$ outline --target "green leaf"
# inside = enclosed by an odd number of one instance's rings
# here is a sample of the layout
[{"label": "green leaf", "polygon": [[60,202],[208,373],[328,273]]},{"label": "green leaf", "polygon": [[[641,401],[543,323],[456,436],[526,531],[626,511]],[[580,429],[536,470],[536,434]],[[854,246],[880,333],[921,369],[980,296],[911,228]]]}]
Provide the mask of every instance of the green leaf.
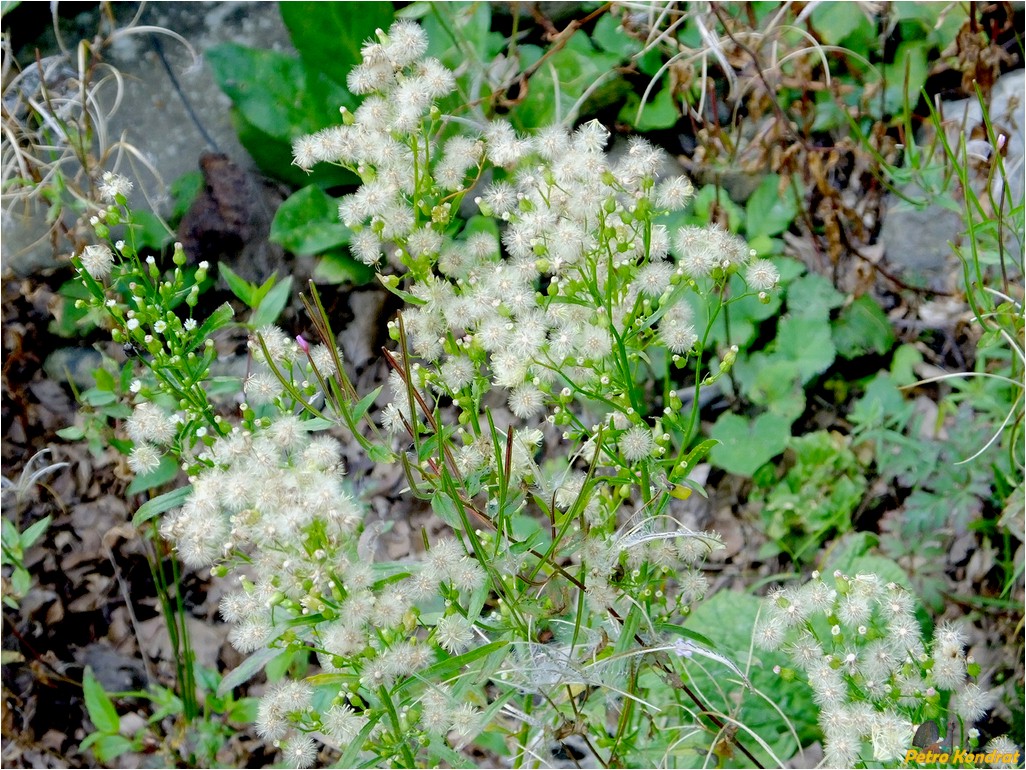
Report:
[{"label": "green leaf", "polygon": [[165,493],[146,502],[139,508],[133,517],[132,522],[133,526],[138,527],[142,524],[160,514],[183,505],[193,488],[189,485],[184,487]]},{"label": "green leaf", "polygon": [[671,89],[668,84],[656,90],[654,97],[650,97],[642,109],[639,118],[640,97],[632,91],[629,95],[618,116],[619,120],[641,132],[672,128],[680,119],[680,112]]},{"label": "green leaf", "polygon": [[260,328],[274,323],[284,308],[291,296],[292,282],[292,276],[289,277],[273,286],[261,300],[249,320],[249,325],[254,328]]},{"label": "green leaf", "polygon": [[180,221],[185,215],[195,200],[206,185],[202,172],[197,170],[185,173],[173,182],[170,187],[170,193],[173,203],[170,218],[172,222]]},{"label": "green leaf", "polygon": [[715,647],[714,643],[706,636],[691,629],[678,625],[666,622],[655,623],[657,631],[671,634],[675,634],[684,638],[692,640],[711,648]]},{"label": "green leaf", "polygon": [[367,411],[377,398],[381,392],[384,386],[382,385],[364,396],[353,408],[352,415],[353,422],[358,422],[365,415]]},{"label": "green leaf", "polygon": [[204,343],[207,338],[217,330],[228,324],[234,316],[234,310],[227,302],[220,306],[205,320],[201,326],[192,333],[192,342],[187,349],[188,353]]},{"label": "green leaf", "polygon": [[764,407],[769,411],[786,418],[790,424],[804,412],[806,401],[799,368],[795,361],[756,354],[748,361],[738,363],[734,368],[743,384],[743,391],[755,405]]},{"label": "green leaf", "polygon": [[433,511],[438,515],[441,520],[454,529],[461,530],[463,525],[458,512],[452,500],[441,492],[436,492],[431,500],[431,506]]},{"label": "green leaf", "polygon": [[80,398],[83,403],[93,407],[101,407],[113,404],[117,401],[117,394],[107,390],[102,390],[98,388],[90,388],[80,393]]},{"label": "green leaf", "polygon": [[220,697],[227,695],[236,687],[245,683],[258,673],[263,670],[268,663],[282,653],[281,649],[264,647],[251,655],[222,679],[216,694]]},{"label": "green leaf", "polygon": [[286,54],[269,50],[248,48],[234,43],[226,43],[210,48],[205,57],[211,68],[219,87],[231,98],[235,107],[246,121],[273,139],[288,143],[299,136],[327,126],[329,118],[337,119],[338,105],[353,106],[353,100],[348,91],[340,87],[334,88],[338,103],[335,108],[335,115],[328,114],[324,109],[326,105],[315,98],[307,72],[300,60]]},{"label": "green leaf", "polygon": [[270,240],[281,245],[291,253],[306,255],[317,254],[349,242],[352,233],[338,218],[337,202],[316,186],[310,185],[295,193],[282,203],[275,215],[271,225]]},{"label": "green leaf", "polygon": [[315,182],[349,183],[355,179],[351,173],[328,166],[309,175],[292,165],[291,144],[294,139],[337,123],[339,106],[355,107],[355,100],[348,90],[322,73],[308,70],[298,58],[272,51],[252,49],[232,43],[224,43],[208,50],[205,57],[220,88],[233,100],[233,117],[240,140],[263,171],[298,186]]},{"label": "green leaf", "polygon": [[93,745],[93,750],[100,762],[108,763],[115,759],[119,756],[134,748],[134,742],[128,738],[118,734],[101,734]]},{"label": "green leaf", "polygon": [[126,491],[126,495],[134,495],[163,485],[172,482],[178,474],[179,468],[178,463],[170,455],[163,455],[156,469],[148,473],[136,476],[132,481]]},{"label": "green leaf", "polygon": [[716,441],[709,439],[702,442],[695,446],[676,467],[673,475],[676,480],[685,480],[696,465],[704,459],[716,444]]},{"label": "green leaf", "polygon": [[228,719],[240,725],[248,725],[254,723],[257,717],[259,705],[259,699],[254,697],[246,697],[238,700],[231,704],[227,713]]},{"label": "green leaf", "polygon": [[109,734],[117,734],[120,727],[120,720],[112,701],[94,675],[91,667],[86,666],[83,677],[83,690],[86,708],[90,719],[99,732]]},{"label": "green leaf", "polygon": [[51,523],[52,517],[49,515],[34,523],[25,529],[21,534],[19,539],[22,549],[26,550],[34,544],[45,532]]},{"label": "green leaf", "polygon": [[785,358],[796,363],[803,383],[808,383],[812,378],[826,370],[833,362],[836,356],[836,351],[830,333],[830,326],[812,319],[787,316],[780,321],[774,349],[774,358]]},{"label": "green leaf", "polygon": [[371,732],[375,729],[380,718],[381,712],[375,711],[373,716],[368,721],[361,730],[351,741],[339,759],[335,764],[339,767],[346,768],[353,768],[374,765],[359,765],[357,762],[359,756],[363,750],[364,745]]},{"label": "green leaf", "polygon": [[3,545],[2,556],[4,564],[13,563],[8,560],[9,555],[9,551],[18,550],[17,556],[21,557],[21,541],[19,532],[12,521],[6,517],[0,520],[0,533],[2,533],[0,540]]},{"label": "green leaf", "polygon": [[910,385],[919,379],[913,368],[922,363],[923,359],[921,352],[911,344],[903,344],[894,352],[891,365],[891,373],[896,384],[900,386]]},{"label": "green leaf", "polygon": [[642,48],[640,41],[626,33],[618,17],[607,13],[600,17],[591,35],[592,42],[604,51],[625,56],[635,56]]},{"label": "green leaf", "polygon": [[884,96],[884,114],[895,115],[903,110],[907,101],[913,106],[918,101],[921,90],[925,84],[928,68],[928,45],[923,41],[911,41],[899,44],[895,53],[893,63],[882,65],[882,75],[885,83]]},{"label": "green leaf", "polygon": [[330,252],[322,255],[315,268],[313,278],[315,282],[334,284],[351,283],[355,285],[364,285],[372,281],[375,274],[372,268],[357,261],[342,252]]},{"label": "green leaf", "polygon": [[[811,21],[822,42],[828,45],[840,45],[843,40],[861,27],[864,32],[873,30],[873,25],[862,11],[858,3],[836,3],[816,5],[811,15]],[[863,50],[858,52],[865,56],[869,51]]]},{"label": "green leaf", "polygon": [[32,587],[32,576],[27,570],[19,566],[14,569],[11,576],[11,593],[15,596],[20,597],[24,597]]},{"label": "green leaf", "polygon": [[816,273],[808,273],[793,281],[786,289],[788,313],[794,317],[814,319],[824,323],[828,321],[832,310],[841,306],[844,302],[845,296],[837,291],[830,280]]},{"label": "green leaf", "polygon": [[385,2],[335,3],[313,2],[288,2],[279,4],[280,13],[294,45],[307,69],[314,72],[322,72],[340,85],[345,85],[349,71],[362,60],[361,49],[364,41],[375,37],[375,30],[379,28],[387,30],[393,19],[392,3]]},{"label": "green leaf", "polygon": [[101,367],[93,370],[93,377],[96,383],[96,388],[102,391],[115,391],[115,381],[113,375],[106,369]]},{"label": "green leaf", "polygon": [[711,183],[699,188],[684,219],[688,224],[705,225],[717,219],[716,212],[726,217],[726,227],[731,233],[738,232],[745,217],[744,210],[723,193],[721,189]]},{"label": "green leaf", "polygon": [[869,295],[863,295],[843,309],[839,317],[833,324],[833,340],[839,354],[848,360],[871,353],[885,354],[893,347],[896,338],[889,320],[878,304]]},{"label": "green leaf", "polygon": [[771,236],[781,233],[789,227],[798,213],[798,203],[793,186],[788,183],[781,192],[780,185],[781,178],[777,175],[772,174],[765,177],[746,203],[747,222],[746,231],[747,237],[752,238],[762,235]]},{"label": "green leaf", "polygon": [[256,302],[255,296],[258,290],[257,286],[245,280],[232,270],[227,264],[218,263],[218,271],[221,277],[224,278],[229,288],[237,298],[249,307],[253,307]]},{"label": "green leaf", "polygon": [[149,211],[141,210],[132,213],[132,221],[130,226],[134,232],[135,246],[140,249],[145,248],[161,251],[172,242],[175,236],[164,221]]},{"label": "green leaf", "polygon": [[439,3],[431,6],[431,11],[420,22],[429,39],[428,54],[436,57],[451,70],[463,69],[469,63],[471,73],[483,71],[493,59],[505,46],[505,40],[502,34],[491,31],[492,21],[491,7],[489,3]]},{"label": "green leaf", "polygon": [[770,413],[763,414],[751,421],[731,413],[723,413],[711,429],[711,437],[721,442],[710,452],[710,461],[716,466],[737,475],[750,477],[765,463],[784,451],[790,437],[790,423],[786,418]]}]

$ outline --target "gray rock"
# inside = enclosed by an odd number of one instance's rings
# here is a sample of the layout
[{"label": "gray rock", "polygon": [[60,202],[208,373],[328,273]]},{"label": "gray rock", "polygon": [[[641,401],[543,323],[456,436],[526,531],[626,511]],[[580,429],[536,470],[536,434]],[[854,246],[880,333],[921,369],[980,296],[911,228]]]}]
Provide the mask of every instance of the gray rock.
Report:
[{"label": "gray rock", "polygon": [[[946,199],[930,201],[923,207],[914,206],[895,195],[889,196],[881,237],[889,260],[904,269],[914,282],[938,291],[958,291],[963,283],[962,265],[952,247],[952,243],[967,252],[968,246],[961,194],[954,186]],[[1009,185],[1005,190],[1000,177],[990,180],[990,196],[996,201],[1004,200],[1006,212],[1023,200],[1024,147],[1022,105],[1024,89],[1024,69],[1001,76],[992,90],[988,110],[991,121],[1003,144],[1002,150]],[[981,134],[984,121],[979,100],[974,98],[941,104],[949,144],[956,149],[965,135],[973,190],[982,199],[988,197],[988,177],[991,158],[995,150],[985,139],[971,138]],[[1014,255],[1023,253],[1022,233],[1008,227],[1005,247]],[[903,187],[902,194],[911,200],[928,201],[929,196],[915,183]],[[921,137],[920,146],[927,145],[927,137]]]},{"label": "gray rock", "polygon": [[[169,214],[168,191],[170,184],[187,172],[196,171],[201,152],[217,149],[247,168],[253,165],[237,138],[231,122],[230,101],[218,88],[202,55],[214,46],[227,41],[264,49],[285,50],[292,48],[276,3],[217,2],[213,3],[170,2],[145,4],[138,19],[133,20],[136,4],[114,4],[119,24],[102,53],[104,66],[112,73],[94,95],[101,114],[113,111],[105,120],[101,167],[127,175],[136,185],[130,202],[135,208]],[[46,206],[21,202],[11,207],[5,199],[3,218],[2,267],[18,277],[61,265],[60,256],[76,247],[61,236],[53,245],[45,219]],[[50,33],[38,42],[43,57],[60,55]],[[99,23],[76,18],[75,27],[91,38]],[[160,48],[180,87],[176,89],[157,52]],[[67,36],[65,42],[73,57],[79,40]],[[69,162],[65,174],[81,173],[81,167]],[[64,224],[73,228],[74,220],[69,212]],[[79,233],[77,237],[88,241],[89,233]],[[172,33],[150,31],[159,27]]]}]

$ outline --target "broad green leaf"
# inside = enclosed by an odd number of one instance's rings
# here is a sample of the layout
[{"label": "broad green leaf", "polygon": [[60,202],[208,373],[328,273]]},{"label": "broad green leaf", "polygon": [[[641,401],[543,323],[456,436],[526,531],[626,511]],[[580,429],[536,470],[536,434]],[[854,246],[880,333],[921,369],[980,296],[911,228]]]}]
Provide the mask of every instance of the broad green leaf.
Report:
[{"label": "broad green leaf", "polygon": [[735,233],[739,231],[745,218],[744,210],[723,193],[721,189],[714,185],[709,184],[699,188],[683,219],[689,224],[706,225],[713,221],[719,221],[716,212],[726,216],[727,228],[730,232]]},{"label": "broad green leaf", "polygon": [[784,451],[790,437],[790,423],[786,418],[770,413],[762,414],[752,421],[728,412],[721,415],[711,430],[711,437],[721,442],[710,451],[710,460],[713,465],[740,476],[752,476],[759,467]]},{"label": "broad green leaf", "polygon": [[234,316],[234,310],[228,303],[224,303],[215,310],[192,334],[192,341],[186,352],[190,352],[204,343],[207,338],[216,331],[229,323]]},{"label": "broad green leaf", "polygon": [[121,755],[133,749],[134,745],[133,741],[126,737],[118,734],[101,734],[92,747],[94,752],[99,760],[104,763],[109,763]]},{"label": "broad green leaf", "polygon": [[910,385],[919,379],[913,368],[923,361],[922,353],[911,344],[903,344],[896,349],[892,357],[891,372],[896,384],[900,386]]},{"label": "broad green leaf", "polygon": [[219,87],[233,100],[233,117],[240,140],[263,171],[296,185],[312,183],[351,183],[355,178],[348,172],[327,165],[309,175],[292,165],[291,144],[294,139],[338,123],[340,106],[355,107],[355,100],[348,90],[320,72],[308,70],[298,58],[274,51],[252,49],[232,43],[224,43],[208,50],[206,57]]},{"label": "broad green leaf", "polygon": [[803,383],[808,383],[812,378],[826,370],[833,362],[836,356],[836,351],[831,337],[829,325],[810,319],[787,316],[779,322],[773,357],[787,359],[796,362]]},{"label": "broad green leaf", "polygon": [[912,41],[899,44],[895,53],[893,63],[882,65],[882,74],[885,85],[884,94],[884,113],[888,115],[896,115],[904,109],[906,102],[913,106],[919,100],[920,92],[925,84],[928,68],[927,56],[929,47],[924,41]]},{"label": "broad green leaf", "polygon": [[894,346],[895,337],[890,321],[877,303],[869,295],[863,295],[843,309],[839,317],[833,324],[833,340],[839,354],[849,360],[870,353],[885,354]]},{"label": "broad green leaf", "polygon": [[460,519],[459,514],[454,504],[448,497],[441,493],[436,493],[431,500],[431,506],[433,511],[438,515],[441,520],[454,529],[458,530],[462,529],[462,523]]},{"label": "broad green leaf", "polygon": [[252,314],[249,320],[249,325],[256,329],[274,323],[291,297],[292,277],[288,276],[285,280],[278,283],[264,296]]},{"label": "broad green leaf", "polygon": [[25,596],[31,588],[32,584],[32,576],[27,570],[21,567],[16,567],[11,576],[11,592],[14,596],[21,597]]},{"label": "broad green leaf", "polygon": [[492,17],[490,3],[439,3],[431,5],[431,11],[420,22],[429,39],[428,54],[436,57],[452,70],[460,70],[469,68],[471,77],[485,70],[505,45],[505,39],[500,33],[492,32]]},{"label": "broad green leaf", "polygon": [[[340,105],[353,106],[354,100],[347,90],[341,86],[325,87],[326,77],[309,74],[300,60],[289,55],[269,50],[248,48],[234,43],[223,43],[209,50],[206,56],[218,85],[230,98],[245,120],[275,140],[289,143],[298,136],[312,132],[338,121],[338,109]],[[333,111],[328,110],[328,96],[335,102]]]},{"label": "broad green leaf", "polygon": [[227,264],[218,263],[218,271],[220,276],[224,278],[229,288],[237,298],[249,307],[253,307],[255,300],[255,296],[258,287],[239,276],[227,265]]},{"label": "broad green leaf", "polygon": [[356,422],[361,419],[380,394],[384,386],[382,385],[364,396],[353,408],[352,415],[353,421]]},{"label": "broad green leaf", "polygon": [[246,697],[234,702],[229,708],[227,713],[228,719],[240,725],[248,725],[254,723],[258,713],[259,699],[254,697]]},{"label": "broad green leaf", "polygon": [[109,696],[95,677],[91,667],[86,666],[83,676],[83,692],[87,711],[90,719],[99,732],[109,734],[117,734],[120,726],[120,721],[116,710]]},{"label": "broad green leaf", "polygon": [[349,283],[356,285],[364,285],[372,281],[375,274],[372,268],[357,261],[341,251],[335,251],[322,254],[314,270],[313,280],[318,283],[338,284]]},{"label": "broad green leaf", "polygon": [[81,393],[80,398],[86,404],[93,407],[101,407],[113,404],[117,401],[117,395],[113,392],[96,388],[89,388]]},{"label": "broad green leaf", "polygon": [[205,187],[206,183],[201,171],[196,170],[183,174],[170,185],[170,193],[172,200],[172,210],[169,220],[176,222],[182,219],[200,193]]},{"label": "broad green leaf", "polygon": [[[851,34],[862,27],[864,33],[869,32],[871,36],[875,26],[866,16],[859,4],[855,3],[829,3],[816,6],[811,15],[812,26],[819,34],[820,41],[828,45],[838,45]],[[868,51],[858,51],[863,55],[867,55]]]},{"label": "broad green leaf", "polygon": [[785,418],[791,423],[804,412],[806,401],[799,368],[795,361],[757,354],[747,361],[738,363],[734,368],[743,383],[743,390],[753,403]]},{"label": "broad green leaf", "polygon": [[93,377],[96,383],[96,388],[102,391],[113,391],[115,388],[115,381],[113,375],[105,368],[99,367],[93,371]]},{"label": "broad green leaf", "polygon": [[765,177],[746,203],[746,234],[750,239],[761,235],[772,236],[781,233],[790,227],[798,212],[798,203],[793,186],[788,182],[781,191],[781,177],[772,174]]},{"label": "broad green leaf", "polygon": [[831,311],[844,303],[845,296],[837,291],[829,279],[816,273],[807,273],[793,281],[786,289],[788,311],[792,317],[813,319],[825,323],[829,320]]},{"label": "broad green leaf", "polygon": [[179,471],[179,465],[170,455],[163,455],[157,468],[148,473],[136,476],[132,481],[126,491],[126,495],[134,495],[169,483],[175,479]]},{"label": "broad green leaf", "polygon": [[310,71],[323,73],[339,84],[345,85],[349,71],[362,60],[361,50],[364,40],[375,38],[375,29],[387,30],[393,19],[392,3],[386,2],[335,3],[313,2],[287,2],[279,4],[282,19],[303,62]]},{"label": "broad green leaf", "polygon": [[174,234],[162,220],[150,211],[140,210],[132,213],[132,222],[130,226],[134,234],[134,245],[139,249],[146,248],[159,251],[169,245],[174,239]]},{"label": "broad green leaf", "polygon": [[281,245],[290,252],[304,255],[317,254],[349,242],[351,231],[339,220],[337,202],[316,186],[310,185],[295,193],[282,203],[275,215],[271,225],[270,240]]},{"label": "broad green leaf", "polygon": [[26,550],[34,544],[45,532],[51,523],[52,517],[49,515],[26,528],[21,534],[19,539],[22,549]]},{"label": "broad green leaf", "polygon": [[12,521],[7,518],[0,519],[0,533],[2,533],[2,543],[4,547],[2,551],[3,564],[11,563],[8,558],[10,551],[17,551],[17,555],[21,556],[21,541],[19,532]]},{"label": "broad green leaf", "polygon": [[619,18],[609,14],[604,14],[597,22],[591,36],[592,41],[602,50],[619,55],[628,56],[633,56],[641,50],[642,46],[639,40],[627,34],[622,25]]},{"label": "broad green leaf", "polygon": [[265,647],[252,654],[223,678],[217,690],[217,696],[222,697],[229,693],[235,688],[245,683],[258,673],[263,670],[270,661],[282,654],[282,650],[274,648]]},{"label": "broad green leaf", "polygon": [[644,105],[639,116],[640,97],[633,92],[629,94],[625,103],[619,114],[619,120],[631,126],[639,132],[645,132],[670,128],[676,125],[680,118],[680,113],[671,89],[667,83],[660,88],[653,89],[654,93]]},{"label": "broad green leaf", "polygon": [[133,526],[137,527],[158,515],[174,508],[181,506],[185,502],[192,490],[191,484],[184,487],[170,491],[148,501],[139,508],[133,517],[132,522]]}]

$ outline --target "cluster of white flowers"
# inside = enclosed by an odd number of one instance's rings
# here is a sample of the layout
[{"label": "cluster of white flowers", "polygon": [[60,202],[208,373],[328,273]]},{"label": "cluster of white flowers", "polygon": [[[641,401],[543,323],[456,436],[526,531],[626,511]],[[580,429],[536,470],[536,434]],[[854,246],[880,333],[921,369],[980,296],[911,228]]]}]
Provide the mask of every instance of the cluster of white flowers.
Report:
[{"label": "cluster of white flowers", "polygon": [[[422,57],[428,46],[422,30],[408,22],[399,22],[363,47],[364,61],[350,77],[350,86],[366,97],[355,114],[344,113],[344,123],[295,142],[294,163],[307,170],[320,161],[342,165],[360,175],[363,185],[339,202],[340,219],[355,231],[350,248],[365,263],[378,266],[384,257],[405,271],[406,294],[416,306],[403,314],[403,330],[408,348],[424,365],[415,365],[415,387],[449,397],[466,412],[477,414],[481,393],[500,388],[514,417],[536,424],[540,419],[575,428],[572,439],[587,442],[593,435],[575,423],[570,403],[607,399],[630,419],[616,428],[623,462],[647,461],[657,449],[651,421],[628,402],[632,367],[644,365],[646,347],[663,346],[676,363],[695,352],[700,339],[691,305],[717,282],[742,269],[751,292],[764,292],[777,284],[777,269],[767,260],[754,260],[746,242],[718,227],[681,227],[672,235],[659,218],[684,209],[695,193],[685,176],[659,177],[667,156],[642,138],[631,138],[618,156],[605,153],[610,133],[595,120],[570,131],[557,124],[525,137],[502,119],[477,125],[474,136],[453,134],[452,128],[468,122],[443,115],[434,103],[454,89],[454,77],[434,59]],[[393,383],[394,399],[384,416],[385,427],[397,433],[414,428],[406,382]],[[452,236],[452,219],[470,191],[481,214],[498,222],[498,232],[481,227]],[[488,459],[477,434],[467,437],[467,455]],[[400,280],[392,275],[385,283],[395,288]]]},{"label": "cluster of white flowers", "polygon": [[966,634],[958,625],[944,622],[935,630],[932,645],[927,646],[915,614],[916,604],[913,595],[895,583],[886,584],[874,574],[860,574],[850,577],[836,572],[833,586],[816,571],[810,581],[801,586],[779,589],[771,593],[755,631],[755,645],[768,650],[783,650],[806,677],[820,711],[820,725],[825,737],[825,765],[833,767],[849,767],[868,757],[867,741],[875,761],[892,762],[903,758],[912,745],[916,717],[927,703],[939,704],[942,690],[950,694],[947,706],[967,728],[985,716],[994,703],[993,696],[971,680],[971,673],[979,668],[965,655]]}]

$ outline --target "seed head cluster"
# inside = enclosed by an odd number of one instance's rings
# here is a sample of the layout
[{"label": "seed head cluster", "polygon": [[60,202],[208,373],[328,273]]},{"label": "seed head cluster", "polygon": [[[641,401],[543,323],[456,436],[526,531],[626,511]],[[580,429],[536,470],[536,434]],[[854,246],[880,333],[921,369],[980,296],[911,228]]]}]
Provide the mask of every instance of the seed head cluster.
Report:
[{"label": "seed head cluster", "polygon": [[820,725],[825,738],[825,766],[852,767],[872,756],[876,762],[892,763],[901,760],[910,746],[922,706],[943,690],[951,693],[951,708],[967,727],[984,717],[995,702],[991,694],[971,679],[969,660],[964,652],[968,637],[960,626],[946,622],[936,628],[931,645],[927,644],[916,616],[916,598],[897,583],[886,583],[874,574],[856,574],[853,578],[836,572],[831,582],[817,573],[803,586],[771,592],[754,634],[754,643],[763,649],[784,651],[797,671],[805,675],[820,711]]}]

